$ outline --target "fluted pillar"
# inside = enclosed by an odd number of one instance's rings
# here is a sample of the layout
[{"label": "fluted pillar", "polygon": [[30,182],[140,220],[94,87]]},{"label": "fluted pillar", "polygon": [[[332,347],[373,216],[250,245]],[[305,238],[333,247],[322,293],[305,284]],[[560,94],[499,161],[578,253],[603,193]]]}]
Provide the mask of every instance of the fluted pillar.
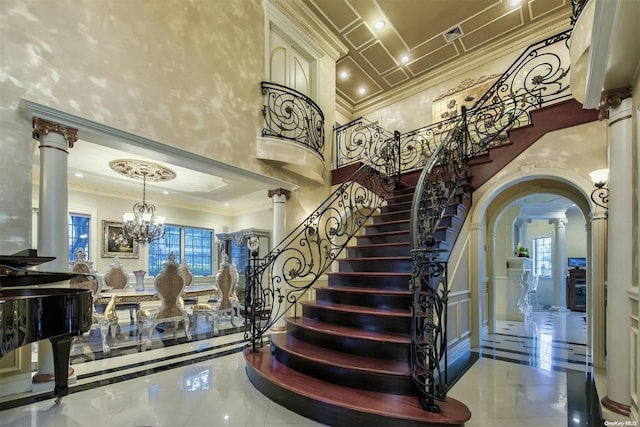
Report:
[{"label": "fluted pillar", "polygon": [[556,218],[549,221],[554,224],[553,250],[553,256],[552,265],[554,289],[554,304],[551,310],[555,311],[564,312],[568,311],[566,303],[566,276],[565,272],[566,268],[566,228],[567,218]]},{"label": "fluted pillar", "polygon": [[[33,121],[33,137],[39,141],[40,159],[40,172],[39,207],[37,237],[38,256],[54,256],[55,260],[39,265],[39,269],[45,271],[64,272],[69,271],[68,242],[68,181],[67,177],[68,159],[68,151],[77,140],[77,129],[71,128],[36,117]],[[54,377],[53,351],[49,340],[38,341],[38,371],[33,378],[33,383],[39,383],[53,381]],[[70,375],[74,372],[70,368]]]},{"label": "fluted pillar", "polygon": [[[285,236],[286,222],[286,200],[290,197],[291,191],[280,188],[279,189],[269,190],[268,195],[273,200],[273,214],[272,237],[272,249],[274,249],[281,243]],[[273,286],[279,286],[282,293],[286,293],[286,280],[273,281],[273,276],[279,276],[284,280],[282,269],[284,259],[276,259],[272,268],[272,282]],[[274,314],[278,319],[271,329],[275,331],[282,331],[287,327],[284,318],[284,313],[286,309],[287,300],[286,295],[281,305],[276,304],[277,311]]]},{"label": "fluted pillar", "polygon": [[632,201],[634,200],[633,177],[632,101],[630,88],[604,93],[603,100],[609,108],[608,114],[609,126],[609,176],[608,223],[613,225],[608,230],[607,314],[607,323],[607,395],[602,400],[603,405],[610,410],[625,415],[629,414],[631,402],[630,375],[631,353],[629,336],[631,331],[631,303],[627,291],[634,286],[632,278],[633,264],[633,244],[631,236],[633,229],[633,216]]}]

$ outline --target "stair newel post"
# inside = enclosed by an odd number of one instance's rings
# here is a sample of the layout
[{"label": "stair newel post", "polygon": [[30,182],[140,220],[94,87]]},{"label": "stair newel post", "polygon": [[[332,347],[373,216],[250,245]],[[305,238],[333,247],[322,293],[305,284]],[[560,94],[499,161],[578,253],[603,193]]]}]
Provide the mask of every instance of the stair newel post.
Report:
[{"label": "stair newel post", "polygon": [[470,151],[468,134],[467,107],[463,105],[461,108],[462,128],[458,143],[460,144],[460,149],[461,159],[465,164],[471,154]]},{"label": "stair newel post", "polygon": [[247,317],[246,321],[248,325],[247,329],[249,333],[249,337],[245,335],[245,339],[250,339],[251,347],[253,352],[259,351],[259,347],[261,347],[261,340],[260,325],[258,325],[258,314],[256,307],[261,300],[260,296],[261,280],[261,275],[258,273],[259,269],[259,241],[257,237],[250,237],[247,242],[247,246],[249,250],[250,259],[247,265],[246,270],[245,308]]},{"label": "stair newel post", "polygon": [[447,296],[448,292],[447,263],[439,260],[437,249],[425,247],[412,250],[412,277],[410,283],[410,288],[412,295],[411,367],[412,377],[421,394],[418,399],[423,409],[430,412],[440,412],[440,408],[435,401],[446,401],[448,378],[447,362]]},{"label": "stair newel post", "polygon": [[394,139],[396,146],[397,158],[397,167],[396,176],[397,182],[396,180],[396,185],[399,186],[401,173],[402,164],[400,163],[402,162],[401,157],[401,144],[400,133],[398,130],[394,131]]}]

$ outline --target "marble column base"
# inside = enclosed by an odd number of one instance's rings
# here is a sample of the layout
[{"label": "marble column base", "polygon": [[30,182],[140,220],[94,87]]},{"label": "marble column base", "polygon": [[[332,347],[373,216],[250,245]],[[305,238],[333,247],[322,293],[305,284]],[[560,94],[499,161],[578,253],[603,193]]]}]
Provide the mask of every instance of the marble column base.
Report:
[{"label": "marble column base", "polygon": [[623,404],[609,399],[607,395],[601,399],[602,405],[609,410],[615,413],[623,415],[629,417],[631,409],[630,405]]}]

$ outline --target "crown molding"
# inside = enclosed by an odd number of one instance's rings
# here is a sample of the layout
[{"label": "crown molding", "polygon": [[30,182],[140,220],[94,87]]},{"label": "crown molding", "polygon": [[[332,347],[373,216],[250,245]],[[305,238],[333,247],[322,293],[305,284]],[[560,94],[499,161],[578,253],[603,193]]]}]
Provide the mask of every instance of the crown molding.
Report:
[{"label": "crown molding", "polygon": [[347,46],[338,39],[333,32],[310,11],[309,7],[298,0],[264,0],[263,3],[266,11],[273,7],[290,20],[305,34],[315,42],[328,55],[335,61],[347,54],[349,50]]},{"label": "crown molding", "polygon": [[20,101],[20,114],[31,121],[35,116],[59,124],[76,128],[81,139],[105,146],[120,149],[128,152],[145,156],[153,156],[155,160],[165,159],[169,163],[208,174],[212,173],[223,178],[252,180],[267,184],[271,187],[280,187],[292,191],[297,189],[298,185],[206,157],[135,134],[100,123],[47,106],[23,97]]}]

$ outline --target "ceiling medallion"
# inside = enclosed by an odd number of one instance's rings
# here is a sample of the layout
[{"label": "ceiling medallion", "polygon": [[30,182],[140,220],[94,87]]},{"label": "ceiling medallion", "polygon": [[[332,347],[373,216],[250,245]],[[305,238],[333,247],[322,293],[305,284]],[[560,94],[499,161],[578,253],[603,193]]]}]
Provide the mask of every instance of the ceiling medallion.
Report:
[{"label": "ceiling medallion", "polygon": [[172,170],[162,165],[144,160],[128,159],[118,159],[109,162],[109,167],[116,172],[122,175],[133,179],[150,181],[155,182],[160,182],[169,181],[175,179],[176,173]]}]

